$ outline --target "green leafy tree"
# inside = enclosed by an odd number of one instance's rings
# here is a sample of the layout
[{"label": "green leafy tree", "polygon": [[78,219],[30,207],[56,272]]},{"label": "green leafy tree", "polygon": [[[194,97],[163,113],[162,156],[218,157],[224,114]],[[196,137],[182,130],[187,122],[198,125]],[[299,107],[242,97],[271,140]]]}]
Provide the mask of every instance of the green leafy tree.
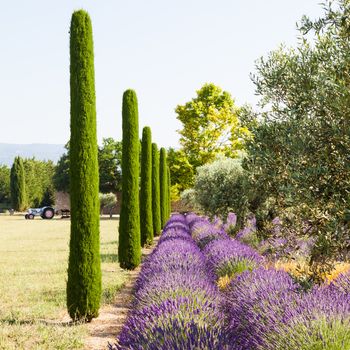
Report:
[{"label": "green leafy tree", "polygon": [[73,320],[84,320],[89,321],[93,318],[98,316],[101,294],[101,276],[99,230],[99,189],[98,154],[96,126],[95,88],[93,42],[91,21],[87,12],[80,10],[74,12],[71,19],[70,36],[70,77],[71,111],[70,166],[71,229],[67,289],[67,306],[69,314]]},{"label": "green leafy tree", "polygon": [[1,165],[0,168],[0,203],[7,204],[11,203],[10,202],[10,172],[11,174],[10,168],[5,165]]},{"label": "green leafy tree", "polygon": [[184,152],[194,169],[214,159],[217,154],[224,154],[230,156],[234,155],[235,150],[243,149],[245,137],[249,136],[249,132],[246,128],[242,126],[238,118],[238,110],[230,94],[212,83],[204,85],[201,89],[197,91],[197,96],[183,105],[178,105],[175,110],[177,114],[177,119],[183,124],[183,128],[179,132],[181,136],[180,141]]},{"label": "green leafy tree", "polygon": [[117,197],[114,193],[110,192],[111,193],[99,193],[100,210],[100,214],[102,215],[105,208],[109,209],[109,213],[111,219],[112,217],[112,211],[115,207],[117,203]]},{"label": "green leafy tree", "polygon": [[12,208],[17,211],[23,211],[26,207],[26,192],[25,177],[25,173],[22,158],[16,157],[13,164],[11,169],[10,180],[11,202]]},{"label": "green leafy tree", "polygon": [[315,269],[326,266],[327,262],[344,255],[349,250],[350,196],[350,170],[349,166],[350,132],[350,59],[349,52],[350,4],[348,0],[341,0],[336,4],[327,0],[323,16],[315,22],[304,16],[299,26],[301,39],[296,48],[281,47],[258,61],[256,73],[252,77],[259,95],[263,114],[255,123],[252,140],[247,147],[249,156],[245,166],[251,174],[252,191],[257,190],[258,196],[252,197],[251,205],[259,214],[262,227],[263,219],[277,215],[282,218],[287,235],[292,226],[300,235],[307,233],[314,236],[316,242],[312,253],[311,262]]},{"label": "green leafy tree", "polygon": [[66,152],[61,156],[55,168],[55,172],[53,178],[54,188],[58,191],[65,192],[69,193],[70,180],[69,169],[69,141],[65,146]]},{"label": "green leafy tree", "polygon": [[141,245],[150,244],[153,242],[153,228],[152,205],[152,152],[151,129],[148,127],[144,127],[142,137],[141,176],[140,203],[140,212],[141,234]]},{"label": "green leafy tree", "polygon": [[160,199],[160,187],[159,164],[159,153],[158,148],[156,143],[152,143],[152,199],[153,225],[153,229],[154,235],[159,235],[161,231],[161,220]]},{"label": "green leafy tree", "polygon": [[176,150],[173,148],[169,148],[167,151],[167,162],[170,169],[170,172],[173,188],[175,188],[178,196],[180,192],[184,191],[184,190],[193,186],[194,172],[194,167],[190,164],[188,159],[185,153],[182,149]]},{"label": "green leafy tree", "polygon": [[54,199],[53,178],[55,170],[55,167],[52,161],[44,161],[38,160],[34,158],[24,159],[23,164],[25,173],[25,177],[27,198],[27,204],[31,207],[39,207],[43,206],[44,197],[46,196],[45,203],[50,203],[47,205],[51,205],[54,203]]},{"label": "green leafy tree", "polygon": [[123,105],[122,109],[123,131],[122,160],[122,197],[119,230],[119,239],[118,254],[121,268],[132,269],[137,267],[141,261],[140,215],[139,198],[139,153],[140,145],[138,128],[138,105],[136,93],[132,90],[126,90],[123,95]]},{"label": "green leafy tree", "polygon": [[169,210],[168,195],[168,184],[167,165],[167,161],[166,159],[167,157],[165,148],[161,148],[160,151],[160,163],[159,167],[160,189],[160,198],[161,220],[161,224],[163,228],[167,222]]},{"label": "green leafy tree", "polygon": [[99,163],[100,185],[100,192],[105,193],[111,192],[115,193],[121,190],[121,174],[122,142],[117,141],[112,138],[104,138],[103,143],[101,147],[99,147]]}]

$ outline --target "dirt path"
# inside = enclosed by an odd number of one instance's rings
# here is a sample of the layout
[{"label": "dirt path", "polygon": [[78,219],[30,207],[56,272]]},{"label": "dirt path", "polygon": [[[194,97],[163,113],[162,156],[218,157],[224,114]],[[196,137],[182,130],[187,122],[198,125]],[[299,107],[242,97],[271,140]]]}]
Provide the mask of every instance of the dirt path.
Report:
[{"label": "dirt path", "polygon": [[[139,267],[133,271],[130,271],[128,281],[117,295],[114,304],[103,307],[100,310],[100,314],[98,318],[92,320],[92,322],[88,324],[89,337],[85,341],[85,350],[106,350],[109,342],[113,343],[116,337],[120,332],[129,311],[133,296],[133,291],[134,285],[141,267]],[[142,253],[143,259],[150,254],[160,238],[156,237],[154,243],[151,247],[142,249]]]}]

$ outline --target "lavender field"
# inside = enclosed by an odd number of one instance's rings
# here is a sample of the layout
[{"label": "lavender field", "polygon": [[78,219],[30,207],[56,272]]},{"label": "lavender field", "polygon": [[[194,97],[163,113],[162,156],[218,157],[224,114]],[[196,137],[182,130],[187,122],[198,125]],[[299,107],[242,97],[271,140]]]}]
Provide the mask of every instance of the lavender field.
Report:
[{"label": "lavender field", "polygon": [[[194,214],[183,215],[175,214],[169,220],[156,248],[144,263],[137,281],[133,308],[115,344],[109,346],[109,350],[136,349],[238,349],[242,350],[263,349],[320,349],[339,350],[350,349],[350,272],[342,274],[331,282],[316,286],[306,291],[285,271],[271,267],[268,263],[270,257],[262,255],[248,245],[230,237],[225,231],[230,225],[212,221]],[[234,215],[231,214],[231,227],[234,222]]]}]

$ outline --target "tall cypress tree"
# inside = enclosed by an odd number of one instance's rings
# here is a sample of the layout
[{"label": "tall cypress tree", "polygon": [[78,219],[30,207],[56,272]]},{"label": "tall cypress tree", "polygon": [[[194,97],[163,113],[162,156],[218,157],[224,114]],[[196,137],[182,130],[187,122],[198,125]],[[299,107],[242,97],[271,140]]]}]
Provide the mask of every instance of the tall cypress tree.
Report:
[{"label": "tall cypress tree", "polygon": [[161,228],[161,220],[160,199],[160,184],[159,179],[160,181],[159,174],[159,153],[158,148],[156,143],[152,143],[152,200],[153,222],[153,227],[154,235],[159,235]]},{"label": "tall cypress tree", "polygon": [[152,198],[152,153],[151,130],[149,127],[144,127],[142,137],[141,172],[141,181],[140,204],[140,213],[141,235],[141,245],[150,244],[153,242]]},{"label": "tall cypress tree", "polygon": [[99,188],[98,155],[96,128],[95,85],[92,27],[89,15],[83,9],[73,13],[71,20],[70,35],[70,80],[71,114],[70,161],[70,191],[71,213],[71,230],[67,290],[67,305],[68,311],[73,320],[81,320],[90,321],[93,317],[97,317],[100,305],[101,289],[101,276],[99,230]]},{"label": "tall cypress tree", "polygon": [[171,168],[167,167],[167,178],[168,194],[168,218],[170,218],[171,214],[171,182],[170,169]]},{"label": "tall cypress tree", "polygon": [[10,187],[11,205],[14,210],[19,211],[24,211],[26,204],[26,196],[25,175],[24,168],[22,159],[20,157],[16,157],[13,164],[11,168],[10,179]]},{"label": "tall cypress tree", "polygon": [[162,227],[164,227],[167,221],[168,217],[168,184],[167,177],[168,179],[167,171],[167,167],[166,152],[165,148],[162,147],[160,150],[160,167],[159,171],[160,175],[160,199],[161,217],[161,221]]},{"label": "tall cypress tree", "polygon": [[122,118],[123,139],[122,148],[122,198],[119,227],[119,238],[118,255],[121,268],[133,269],[139,265],[141,261],[140,213],[139,202],[139,149],[140,145],[138,127],[138,106],[136,93],[132,90],[126,90],[123,95]]}]

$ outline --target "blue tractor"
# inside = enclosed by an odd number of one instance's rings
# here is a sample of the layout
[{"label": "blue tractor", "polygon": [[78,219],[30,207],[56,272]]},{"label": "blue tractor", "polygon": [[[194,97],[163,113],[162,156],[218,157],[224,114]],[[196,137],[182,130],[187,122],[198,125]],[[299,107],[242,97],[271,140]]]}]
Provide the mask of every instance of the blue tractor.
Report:
[{"label": "blue tractor", "polygon": [[55,209],[49,206],[44,206],[46,207],[38,208],[29,208],[27,214],[25,214],[25,219],[34,219],[36,215],[37,216],[41,216],[44,219],[51,219],[54,217],[55,213]]}]

